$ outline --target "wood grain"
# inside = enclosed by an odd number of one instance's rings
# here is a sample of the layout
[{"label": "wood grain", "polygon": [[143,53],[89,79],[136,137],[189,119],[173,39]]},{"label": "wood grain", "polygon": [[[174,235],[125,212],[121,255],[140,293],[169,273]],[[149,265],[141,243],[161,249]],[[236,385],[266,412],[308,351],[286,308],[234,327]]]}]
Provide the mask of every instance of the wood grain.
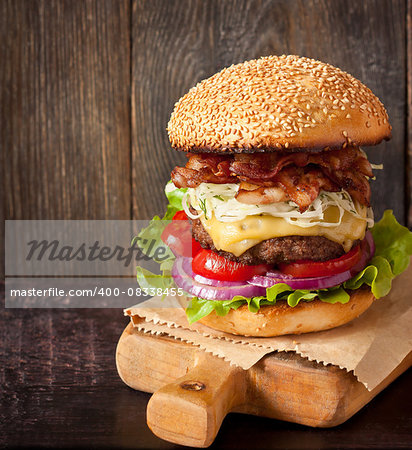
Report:
[{"label": "wood grain", "polygon": [[130,219],[130,99],[129,95],[130,65],[130,5],[128,0],[90,0],[79,2],[55,0],[11,0],[0,2],[0,57],[3,66],[0,72],[0,108],[3,178],[5,219]]},{"label": "wood grain", "polygon": [[[117,406],[112,403],[121,387],[114,365],[115,345],[127,319],[112,320],[114,310],[50,310],[46,309],[32,310],[2,310],[0,317],[1,344],[0,361],[0,446],[44,446],[49,444],[54,447],[83,445],[91,448],[97,440],[101,445],[116,446],[116,442],[112,441],[114,422],[108,425]],[[4,304],[4,289],[0,294],[2,309]]]},{"label": "wood grain", "polygon": [[2,32],[2,99],[1,122],[6,125],[3,130],[6,170],[4,176],[6,199],[6,217],[10,219],[77,219],[130,218],[130,136],[129,93],[130,57],[129,0],[91,0],[76,2],[65,0],[11,0],[1,2]]},{"label": "wood grain", "polygon": [[[384,161],[385,169],[372,186],[378,218],[384,208],[393,207],[400,220],[405,219],[410,188],[405,189],[405,174],[411,176],[410,165],[406,167],[406,106],[412,107],[411,94],[406,102],[406,61],[409,57],[408,90],[412,86],[411,55],[411,0],[309,0],[303,1],[274,0],[204,0],[200,1],[138,0],[4,0],[0,2],[0,175],[3,181],[0,210],[8,219],[83,218],[130,218],[133,201],[133,218],[147,218],[162,211],[165,205],[162,188],[173,166],[185,158],[170,149],[165,128],[175,101],[195,83],[230,64],[267,54],[297,53],[322,59],[345,69],[361,79],[377,93],[388,108],[394,128],[392,141],[370,151],[372,162]],[[152,435],[145,423],[145,410],[149,395],[128,389],[118,378],[114,364],[114,348],[126,321],[118,311],[32,311],[3,310],[0,315],[1,344],[0,351],[0,446],[173,448]],[[226,418],[215,448],[256,447],[256,435],[264,448],[309,447],[409,447],[411,442],[410,373],[404,375],[351,420],[333,430],[314,430],[290,423],[235,414]],[[408,4],[408,50],[406,54],[406,4]]]},{"label": "wood grain", "polygon": [[132,56],[132,155],[133,161],[132,196],[134,217],[147,218],[163,210],[165,203],[161,190],[175,164],[182,161],[182,156],[171,150],[165,129],[174,103],[193,85],[228,65],[264,55],[290,53],[313,57],[333,64],[351,73],[367,84],[381,99],[388,109],[393,127],[393,139],[367,151],[372,162],[384,164],[385,171],[377,173],[377,180],[372,183],[373,203],[377,219],[386,208],[392,208],[401,222],[406,221],[405,198],[406,181],[405,126],[406,109],[405,22],[406,6],[404,0],[371,0],[363,3],[356,0],[270,1],[228,1],[208,0],[200,2],[188,0],[173,2],[141,0],[133,2]]},{"label": "wood grain", "polygon": [[408,217],[407,225],[410,229],[412,226],[412,169],[411,165],[412,159],[412,0],[407,0],[407,16],[406,25],[407,41],[406,45],[407,57],[407,107],[407,152],[407,168],[408,172],[407,176],[406,197],[406,205]]},{"label": "wood grain", "polygon": [[154,336],[138,330],[130,323],[121,336],[116,351],[116,362],[119,374],[125,383],[135,389],[154,392],[147,406],[147,422],[150,429],[161,438],[177,444],[196,447],[207,447],[213,442],[226,415],[231,412],[240,412],[279,419],[317,427],[331,427],[344,423],[401,374],[412,365],[412,352],[371,392],[351,373],[332,365],[319,364],[301,357],[293,352],[276,352],[268,354],[248,370],[243,370],[190,344],[164,336]]},{"label": "wood grain", "polygon": [[[121,333],[128,321],[125,317],[118,316],[114,310],[3,310],[0,315],[0,447],[76,447],[99,448],[103,447],[151,449],[158,448],[177,448],[153,435],[147,426],[145,414],[149,394],[130,389],[119,378],[115,365],[115,349]],[[411,441],[411,419],[410,408],[412,393],[410,387],[412,372],[403,375],[351,419],[338,427],[320,430],[282,421],[241,414],[230,414],[225,420],[212,448],[265,448],[270,449],[327,447],[332,448],[408,448]],[[165,378],[171,375],[181,376],[183,368],[176,363],[172,373],[163,373]],[[0,307],[4,306],[4,285],[0,282]]]}]

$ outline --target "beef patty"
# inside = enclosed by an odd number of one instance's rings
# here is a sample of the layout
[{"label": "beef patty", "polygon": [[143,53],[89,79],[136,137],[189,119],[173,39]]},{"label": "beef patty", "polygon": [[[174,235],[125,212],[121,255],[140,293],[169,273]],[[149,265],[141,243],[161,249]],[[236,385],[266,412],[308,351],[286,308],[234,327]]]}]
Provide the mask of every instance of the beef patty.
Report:
[{"label": "beef patty", "polygon": [[232,261],[239,262],[245,264],[252,265],[265,263],[270,264],[275,264],[283,262],[290,262],[298,260],[304,260],[323,261],[339,257],[343,255],[344,251],[341,245],[322,236],[290,236],[274,238],[263,241],[250,248],[238,257],[227,251],[217,250],[213,243],[212,239],[203,226],[199,219],[192,219],[192,232],[193,236],[200,244],[203,248],[210,249]]}]

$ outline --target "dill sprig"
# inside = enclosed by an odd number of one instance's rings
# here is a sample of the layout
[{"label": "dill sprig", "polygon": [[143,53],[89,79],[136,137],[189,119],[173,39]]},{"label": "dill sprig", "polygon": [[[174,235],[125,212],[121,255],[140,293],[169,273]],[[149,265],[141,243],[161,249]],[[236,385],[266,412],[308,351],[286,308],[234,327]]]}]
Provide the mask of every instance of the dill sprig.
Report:
[{"label": "dill sprig", "polygon": [[206,220],[208,220],[207,214],[206,199],[203,199],[199,198],[199,204],[200,208],[203,212]]}]

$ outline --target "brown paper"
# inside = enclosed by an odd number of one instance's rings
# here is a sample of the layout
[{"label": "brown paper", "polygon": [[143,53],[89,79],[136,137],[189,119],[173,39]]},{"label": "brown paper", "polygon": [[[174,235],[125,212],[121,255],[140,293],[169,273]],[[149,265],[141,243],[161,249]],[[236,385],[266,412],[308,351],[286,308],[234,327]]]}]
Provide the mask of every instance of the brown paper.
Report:
[{"label": "brown paper", "polygon": [[125,314],[130,316],[135,326],[140,330],[154,334],[163,333],[197,346],[206,351],[223,358],[233,364],[246,369],[250,368],[266,354],[275,351],[295,351],[303,357],[325,364],[332,364],[349,371],[353,370],[356,377],[370,390],[374,388],[390,374],[409,353],[412,349],[412,309],[411,305],[412,291],[412,264],[406,271],[394,280],[392,289],[388,296],[378,300],[360,317],[343,326],[327,331],[297,335],[292,335],[269,338],[258,338],[238,336],[213,330],[199,323],[189,326],[184,311],[175,297],[168,297],[164,300],[155,297],[141,304],[126,309]]}]

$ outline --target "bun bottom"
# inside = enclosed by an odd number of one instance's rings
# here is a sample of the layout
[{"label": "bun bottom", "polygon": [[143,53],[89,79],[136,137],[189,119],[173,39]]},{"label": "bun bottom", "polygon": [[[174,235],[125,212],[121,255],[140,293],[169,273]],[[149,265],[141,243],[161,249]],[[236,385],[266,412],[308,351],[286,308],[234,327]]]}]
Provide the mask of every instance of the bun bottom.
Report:
[{"label": "bun bottom", "polygon": [[349,302],[345,304],[338,303],[332,304],[323,302],[318,299],[308,302],[302,301],[295,307],[288,306],[284,300],[272,306],[270,305],[262,306],[257,313],[251,313],[248,309],[247,305],[243,305],[236,310],[231,309],[226,316],[218,316],[215,311],[198,321],[213,329],[237,335],[260,337],[272,337],[290,334],[300,334],[331,329],[350,322],[369,308],[375,299],[369,288],[362,288],[352,292]]}]

